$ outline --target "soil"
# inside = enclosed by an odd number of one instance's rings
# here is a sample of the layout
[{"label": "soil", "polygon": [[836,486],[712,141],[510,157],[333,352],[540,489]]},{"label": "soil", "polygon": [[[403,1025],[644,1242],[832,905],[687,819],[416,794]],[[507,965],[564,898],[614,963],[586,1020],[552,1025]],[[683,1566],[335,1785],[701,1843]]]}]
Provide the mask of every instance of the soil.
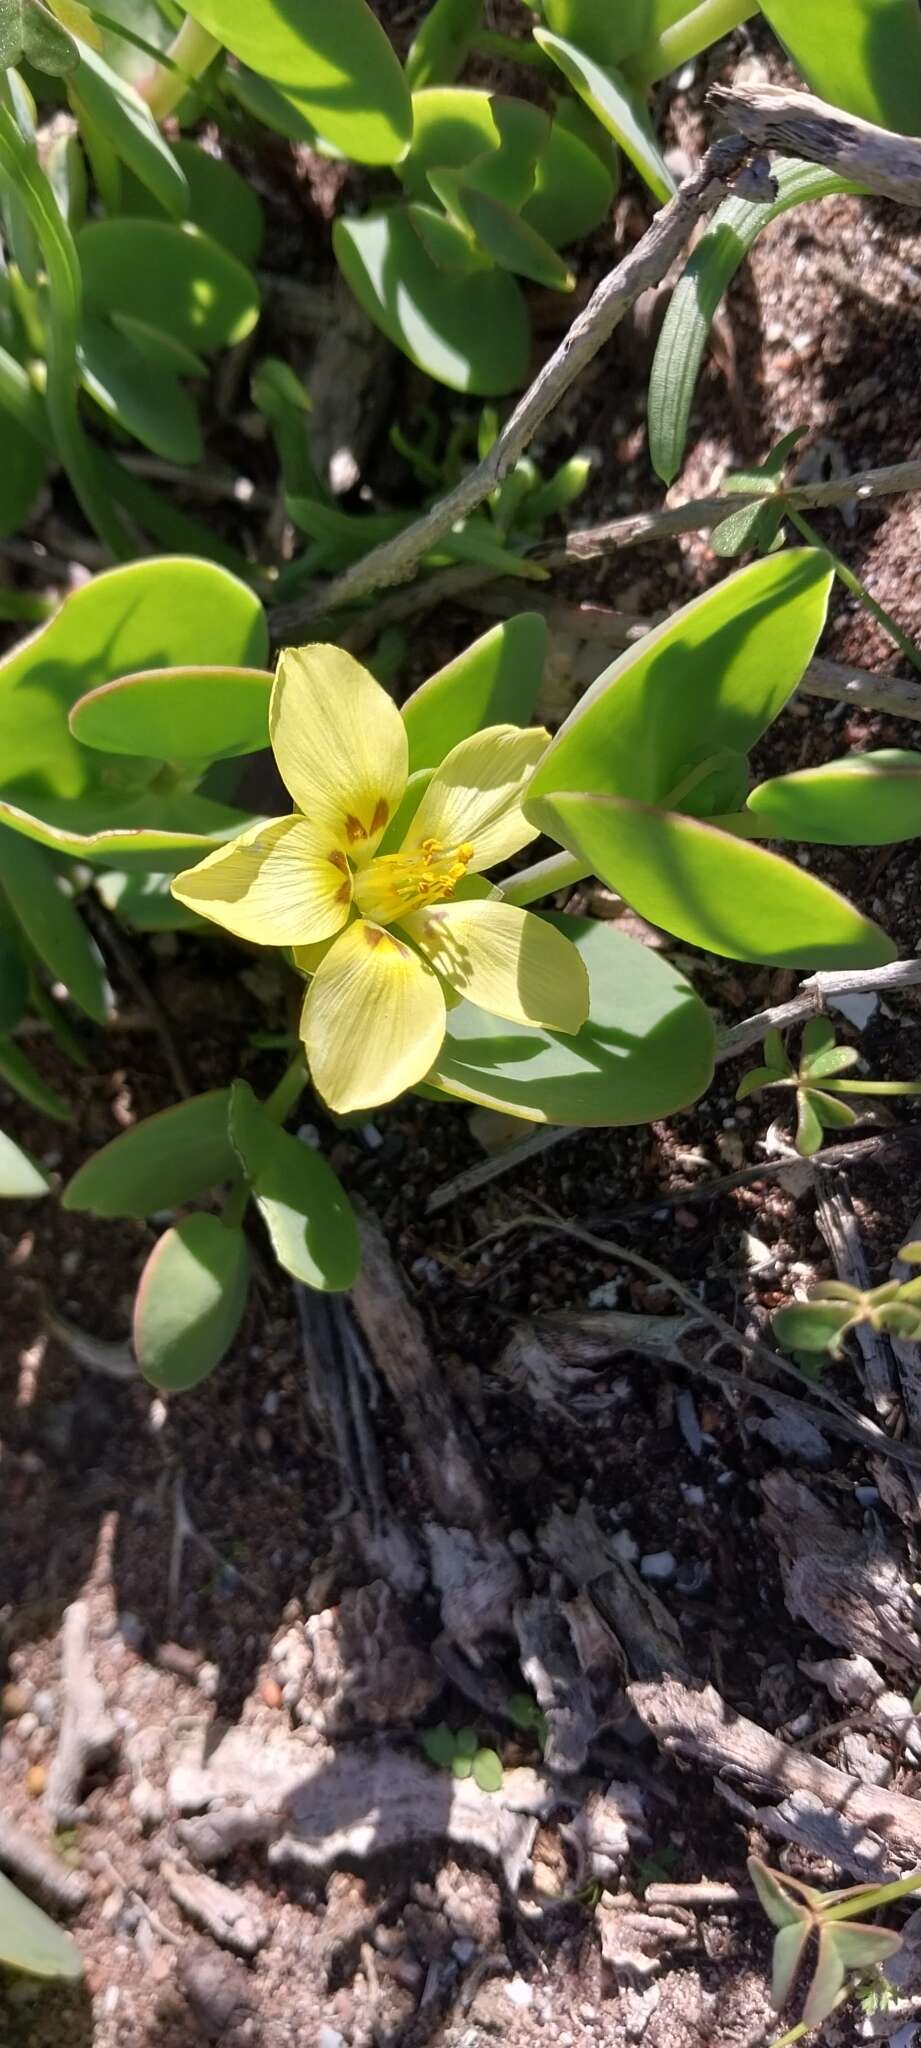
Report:
[{"label": "soil", "polygon": [[[15,2048],[186,2048],[210,2038],[274,2048],[421,2048],[422,2043],[574,2048],[757,2048],[773,2036],[767,1927],[746,1887],[745,1856],[766,1845],[703,1773],[605,1735],[586,1770],[585,1789],[627,1776],[642,1785],[650,1839],[622,1868],[621,1889],[703,1878],[739,1887],[740,1903],[702,1910],[656,1976],[631,1983],[603,1965],[594,1906],[556,1816],[542,1825],[533,1856],[545,1880],[513,1899],[492,1863],[450,1845],[293,1876],[252,1848],[217,1873],[267,1918],[271,1938],[248,1965],[196,1932],[174,1903],[160,1866],[176,1840],[161,1801],[182,1738],[194,1724],[243,1724],[268,1743],[291,1719],[280,1677],[283,1639],[375,1579],[343,1508],[343,1474],[311,1386],[295,1299],[265,1263],[233,1355],[203,1388],[170,1402],[84,1366],[44,1322],[45,1303],[94,1338],[124,1339],[137,1275],[157,1228],[69,1216],[53,1202],[0,1208],[5,1285],[0,1357],[0,1684],[0,1799],[8,1817],[43,1835],[42,1795],[62,1716],[61,1619],[77,1596],[89,1602],[93,1661],[120,1736],[111,1765],[93,1775],[64,1851],[90,1879],[89,1900],[72,1924],[88,1969],[75,1993],[20,1980],[0,1984],[0,2044]],[[680,1631],[693,1680],[714,1683],[732,1709],[840,1761],[839,1710],[799,1666],[830,1648],[787,1610],[776,1551],[761,1529],[761,1480],[786,1457],[754,1429],[755,1409],[651,1358],[618,1359],[549,1408],[500,1363],[517,1318],[597,1304],[659,1313],[670,1304],[614,1257],[530,1226],[494,1234],[540,1208],[651,1257],[741,1330],[830,1265],[810,1187],[799,1198],[770,1177],[697,1201],[702,1184],[765,1159],[766,1107],[733,1102],[740,1068],[730,1064],[695,1108],[651,1129],[582,1133],[427,1219],[427,1195],[483,1155],[466,1111],[403,1100],[358,1131],[309,1111],[344,1185],[380,1219],[439,1366],[467,1420],[527,1589],[559,1591],[537,1533],[551,1512],[588,1504],[630,1557],[672,1557],[657,1592]],[[828,460],[850,470],[918,455],[921,232],[897,209],[841,198],[792,213],[765,234],[728,296],[695,406],[682,494],[707,493],[726,469],[762,460],[782,434],[803,423]],[[243,1075],[265,1093],[277,1077],[277,1058],[251,1042],[284,1019],[281,980],[214,941],[131,940],[133,959],[168,1020],[195,1092]],[[164,1047],[114,958],[109,963],[122,1028],[84,1036],[88,1066],[77,1071],[41,1033],[29,1053],[74,1106],[74,1124],[55,1129],[3,1093],[3,1123],[64,1181],[95,1145],[176,1097]],[[635,320],[550,423],[537,453],[551,462],[588,445],[599,457],[578,523],[662,501],[644,446],[649,327]],[[917,502],[909,499],[815,522],[909,633],[921,638]],[[702,538],[690,537],[567,572],[564,593],[640,613],[681,602],[723,572]],[[329,282],[328,210],[344,201],[326,167],[302,164],[294,188],[281,153],[257,172],[273,225],[268,266]],[[816,867],[887,925],[905,958],[921,947],[915,847],[813,853]],[[872,1280],[882,1279],[921,1207],[916,1151],[896,1148],[847,1176]],[[907,744],[904,725],[805,699],[774,730],[757,766],[794,766],[855,746]],[[852,1530],[870,1520],[899,1561],[911,1558],[912,1530],[881,1502],[869,1454],[831,1436],[821,1477],[803,1473]],[[789,995],[792,977],[693,955],[650,933],[676,955],[724,1022]],[[918,1074],[921,1000],[909,991],[844,1036],[878,1078]],[[410,1525],[432,1513],[393,1398],[381,1387],[372,1420],[388,1493]],[[868,615],[838,588],[823,652],[880,672],[911,672]],[[536,1739],[493,1724],[447,1686],[433,1706],[400,1721],[392,1740],[415,1755],[418,1724],[475,1719],[509,1764],[540,1761]],[[470,613],[451,607],[415,628],[402,680],[408,688],[481,629]],[[643,226],[648,200],[628,176],[612,223],[581,252],[580,277],[592,284]],[[670,147],[695,156],[704,134],[704,65],[664,109]],[[441,1622],[427,1585],[400,1602],[405,1643],[427,1660]],[[225,422],[216,422],[213,459],[271,482],[267,454]],[[721,49],[727,78],[742,64],[784,75],[766,35],[740,33]],[[392,403],[405,425],[421,388],[407,364],[391,362]],[[535,292],[538,347],[549,351],[569,314]],[[918,1790],[911,1765],[877,1732],[872,1739],[902,1791]],[[393,463],[379,436],[366,457],[370,487],[385,493]],[[33,530],[50,545],[73,513],[62,496]],[[855,1407],[869,1409],[850,1359],[830,1379]],[[420,8],[380,8],[401,47]],[[823,2038],[839,2047],[858,2038],[851,2016],[830,2021]],[[308,1684],[303,1739],[316,1737],[323,1699]],[[497,1652],[509,1693],[522,1684],[509,1640]],[[176,1562],[176,1520],[183,1506],[195,1529]],[[602,892],[582,891],[590,913],[611,914]]]}]

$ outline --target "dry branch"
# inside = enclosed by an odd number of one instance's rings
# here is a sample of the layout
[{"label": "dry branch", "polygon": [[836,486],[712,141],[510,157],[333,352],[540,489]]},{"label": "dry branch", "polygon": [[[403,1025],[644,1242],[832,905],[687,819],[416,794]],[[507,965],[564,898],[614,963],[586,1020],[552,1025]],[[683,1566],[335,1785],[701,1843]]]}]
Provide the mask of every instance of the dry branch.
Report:
[{"label": "dry branch", "polygon": [[707,98],[730,126],[756,145],[781,151],[824,166],[865,188],[868,192],[910,207],[921,207],[921,141],[895,134],[848,114],[811,95],[772,85],[713,87]]},{"label": "dry branch", "polygon": [[49,1905],[64,1913],[76,1912],[83,1906],[89,1891],[89,1881],[85,1874],[67,1865],[50,1846],[41,1842],[0,1813],[0,1867],[19,1880],[30,1892],[34,1891]]},{"label": "dry branch", "polygon": [[695,223],[725,195],[725,188],[743,161],[746,150],[734,136],[710,146],[699,168],[655,218],[641,240],[602,281],[583,310],[576,317],[563,340],[515,408],[487,457],[403,532],[378,547],[302,605],[286,607],[285,631],[296,631],[317,616],[367,596],[377,588],[410,579],[422,555],[486,500],[528,447],[540,426],[609,338],[630,307],[644,291],[661,282],[687,242]]},{"label": "dry branch", "polygon": [[719,1040],[716,1055],[717,1064],[737,1057],[759,1043],[770,1028],[787,1029],[824,1010],[829,999],[845,994],[874,993],[886,998],[911,987],[921,986],[921,958],[892,963],[875,969],[819,972],[804,981],[797,996],[786,1003],[763,1010],[724,1032]]},{"label": "dry branch", "polygon": [[70,1823],[77,1813],[85,1774],[109,1755],[117,1739],[117,1728],[107,1709],[101,1685],[95,1675],[89,1644],[89,1612],[85,1602],[73,1602],[65,1611],[62,1635],[62,1677],[64,1704],[59,1742],[49,1773],[45,1798],[47,1811],[54,1827]]},{"label": "dry branch", "polygon": [[763,1526],[777,1546],[786,1604],[790,1613],[818,1635],[853,1654],[869,1657],[916,1679],[921,1666],[921,1608],[910,1581],[881,1536],[850,1530],[810,1488],[779,1467],[764,1480],[762,1489],[766,1505]]},{"label": "dry branch", "polygon": [[160,1867],[172,1898],[182,1912],[222,1946],[249,1960],[268,1942],[270,1929],[264,1915],[242,1895],[202,1872],[183,1870],[167,1862]]},{"label": "dry branch", "polygon": [[824,1854],[861,1879],[892,1877],[921,1866],[921,1804],[899,1792],[863,1783],[801,1750],[791,1748],[757,1724],[734,1712],[711,1686],[696,1692],[670,1676],[659,1683],[634,1683],[628,1690],[633,1706],[662,1749],[743,1784],[775,1805],[756,1809],[758,1823],[787,1838],[803,1842],[810,1822],[819,1822]]}]

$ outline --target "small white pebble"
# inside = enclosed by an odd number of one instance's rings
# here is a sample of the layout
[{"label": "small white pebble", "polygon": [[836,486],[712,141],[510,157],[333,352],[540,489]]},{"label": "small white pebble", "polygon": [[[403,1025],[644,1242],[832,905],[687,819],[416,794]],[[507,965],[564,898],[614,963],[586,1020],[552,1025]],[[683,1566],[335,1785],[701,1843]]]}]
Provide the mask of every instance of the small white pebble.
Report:
[{"label": "small white pebble", "polygon": [[628,1529],[621,1529],[614,1534],[609,1543],[609,1548],[618,1558],[622,1562],[631,1564],[636,1562],[639,1555],[639,1545]]},{"label": "small white pebble", "polygon": [[854,1488],[855,1500],[861,1507],[872,1507],[878,1505],[880,1497],[878,1488],[871,1485],[859,1485]]},{"label": "small white pebble", "polygon": [[168,1411],[165,1402],[157,1398],[151,1402],[148,1412],[148,1428],[152,1434],[158,1434],[166,1425]]},{"label": "small white pebble", "polygon": [[526,1981],[519,1977],[514,1977],[505,1987],[507,1997],[515,2006],[523,2009],[529,2007],[533,2000],[533,1988]]},{"label": "small white pebble", "polygon": [[672,1553],[667,1551],[647,1554],[641,1559],[639,1568],[642,1578],[665,1583],[673,1577],[676,1567],[676,1562]]},{"label": "small white pebble", "polygon": [[681,1490],[686,1503],[689,1507],[703,1507],[706,1503],[706,1494],[702,1487],[695,1485],[682,1485]]},{"label": "small white pebble", "polygon": [[382,1135],[373,1123],[369,1122],[359,1128],[362,1140],[369,1151],[375,1151],[383,1145],[384,1140]]}]

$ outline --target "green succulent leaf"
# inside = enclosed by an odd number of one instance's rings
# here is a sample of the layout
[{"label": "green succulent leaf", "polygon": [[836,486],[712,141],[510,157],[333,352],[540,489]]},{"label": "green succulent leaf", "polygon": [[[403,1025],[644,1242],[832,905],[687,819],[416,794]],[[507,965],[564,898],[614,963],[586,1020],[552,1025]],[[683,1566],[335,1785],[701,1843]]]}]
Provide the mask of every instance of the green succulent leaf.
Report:
[{"label": "green succulent leaf", "polygon": [[267,670],[238,667],[185,667],[155,669],[111,680],[76,701],[69,715],[70,730],[82,744],[104,752],[167,761],[207,762],[260,751],[268,746],[268,707],[273,675]]},{"label": "green succulent leaf", "polygon": [[162,1392],[187,1391],[209,1376],[225,1355],[237,1333],[245,1309],[249,1282],[249,1251],[242,1229],[227,1226],[216,1216],[198,1213],[187,1216],[160,1238],[147,1261],[138,1287],[133,1320],[133,1345],[142,1374]]},{"label": "green succulent leaf", "polygon": [[[791,1897],[781,1876],[757,1856],[750,1856],[747,1860],[748,1873],[762,1909],[773,1926],[779,1930],[801,1926],[804,1918],[808,1929],[809,1914],[802,1904]],[[775,1998],[775,2004],[779,2006],[784,2000]]]},{"label": "green succulent leaf", "polygon": [[[37,1160],[4,1132],[0,1130],[0,1197],[21,1200],[39,1198],[48,1192],[51,1184],[47,1173]],[[11,1960],[3,1951],[3,1935],[6,1931],[3,1919],[3,1902],[0,1898],[0,1960]]]},{"label": "green succulent leaf", "polygon": [[921,1301],[917,1306],[906,1300],[882,1304],[874,1316],[878,1327],[893,1336],[906,1341],[915,1341],[921,1331]]},{"label": "green succulent leaf", "polygon": [[762,1049],[766,1063],[785,1075],[792,1076],[795,1070],[787,1053],[782,1033],[777,1027],[771,1027],[767,1032],[764,1039]]},{"label": "green succulent leaf", "polygon": [[823,1122],[820,1114],[819,1099],[810,1090],[800,1089],[796,1093],[797,1117],[795,1140],[796,1150],[804,1157],[811,1157],[821,1149],[823,1134]]},{"label": "green succulent leaf", "polygon": [[853,1307],[843,1302],[797,1302],[776,1310],[772,1318],[773,1334],[786,1351],[812,1354],[834,1350],[842,1332],[853,1317]]},{"label": "green succulent leaf", "polygon": [[20,423],[7,408],[0,392],[0,430],[3,446],[3,464],[0,473],[0,536],[4,537],[16,533],[26,522],[48,472],[48,456],[43,446]]},{"label": "green succulent leaf", "polygon": [[157,329],[163,329],[188,348],[197,352],[232,346],[250,334],[259,316],[259,295],[252,273],[208,234],[192,225],[154,219],[108,219],[88,223],[75,238],[88,305],[110,317],[126,315]]},{"label": "green succulent leaf", "polygon": [[421,1747],[430,1761],[439,1768],[451,1770],[456,1752],[456,1738],[454,1732],[444,1721],[432,1728],[420,1731],[418,1739]]},{"label": "green succulent leaf", "polygon": [[921,131],[921,19],[913,0],[811,0],[806,8],[797,0],[760,0],[761,9],[810,88],[828,101],[864,119],[914,137]]},{"label": "green succulent leaf", "polygon": [[[226,159],[216,158],[190,138],[181,137],[171,144],[172,154],[185,179],[188,190],[184,216],[222,246],[242,264],[250,268],[257,262],[264,237],[265,225],[263,209],[257,193]],[[171,209],[159,206],[151,190],[132,179],[123,183],[123,211],[134,217],[160,217]]]},{"label": "green succulent leaf", "polygon": [[41,0],[0,0],[0,71],[18,65],[23,58],[38,71],[53,75],[64,75],[74,72],[80,63],[80,52],[76,42]]},{"label": "green succulent leaf", "polygon": [[816,967],[881,964],[895,957],[895,949],[886,935],[849,902],[811,874],[752,843],[735,837],[706,821],[617,797],[561,793],[528,799],[525,814],[577,856],[651,922],[689,942],[721,956],[780,966]]},{"label": "green succulent leaf", "polygon": [[21,835],[0,827],[0,886],[28,942],[53,977],[65,984],[72,998],[96,1023],[104,1024],[106,1017],[105,976],[101,959],[70,896],[62,891],[52,862],[44,851]]},{"label": "green succulent leaf", "polygon": [[0,1038],[0,1082],[4,1082],[32,1107],[57,1122],[68,1123],[73,1122],[73,1114],[69,1105],[59,1093],[47,1084],[21,1049],[11,1038]]},{"label": "green succulent leaf", "polygon": [[623,149],[654,194],[663,203],[673,196],[676,187],[657,140],[642,92],[612,66],[599,63],[575,44],[545,29],[535,28],[535,41],[553,59],[569,83]]},{"label": "green succulent leaf", "polygon": [[501,1759],[497,1752],[488,1746],[477,1749],[473,1759],[472,1775],[479,1789],[485,1793],[494,1794],[501,1791],[504,1779],[504,1771]]},{"label": "green succulent leaf", "polygon": [[245,1082],[236,1081],[231,1090],[229,1130],[234,1150],[248,1181],[280,1265],[305,1285],[325,1291],[343,1291],[352,1286],[360,1266],[360,1246],[355,1214],[335,1173],[318,1152],[276,1126]]},{"label": "green succulent leaf", "polygon": [[921,835],[921,753],[894,748],[853,756],[821,766],[794,771],[761,784],[749,794],[748,808],[779,837],[836,845],[886,845]]},{"label": "green succulent leaf", "polygon": [[857,1114],[847,1103],[837,1096],[831,1096],[821,1090],[811,1089],[809,1093],[814,1111],[824,1129],[840,1129],[853,1127],[857,1120]]},{"label": "green succulent leaf", "polygon": [[76,1981],[83,1976],[83,1961],[76,1943],[46,1913],[23,1894],[4,1876],[0,1873],[0,1964],[38,1977]]},{"label": "green succulent leaf", "polygon": [[199,1095],[146,1119],[117,1136],[83,1164],[65,1187],[61,1205],[68,1211],[89,1213],[104,1218],[127,1216],[141,1218],[181,1205],[238,1176],[239,1166],[228,1132],[230,1090],[222,1089]]},{"label": "green succulent leaf", "polygon": [[829,1078],[853,1068],[858,1063],[859,1055],[855,1049],[849,1047],[832,1045],[825,1050],[804,1057],[801,1061],[801,1074],[811,1081]]},{"label": "green succulent leaf", "polygon": [[448,1094],[533,1121],[606,1127],[651,1121],[697,1099],[710,1083],[715,1043],[711,1016],[681,974],[666,959],[600,922],[562,916],[549,919],[576,944],[588,971],[591,988],[590,1019],[576,1035],[555,1034],[504,1022],[465,1001],[449,1011],[444,1045],[428,1080]]},{"label": "green succulent leaf", "polygon": [[140,94],[87,43],[81,43],[79,67],[68,78],[69,93],[78,121],[86,115],[120,160],[129,167],[143,186],[148,187],[166,213],[178,220],[187,212],[190,196],[185,174]]},{"label": "green succulent leaf", "polygon": [[[617,64],[632,53],[644,38],[657,34],[662,24],[663,0],[623,0],[615,7],[605,4],[603,0],[542,0],[542,11],[549,27],[555,34],[568,40],[603,64]],[[664,4],[682,13],[692,0],[664,0]]]},{"label": "green succulent leaf", "polygon": [[521,612],[485,633],[417,689],[405,702],[402,715],[408,732],[410,771],[436,766],[455,745],[485,727],[507,723],[526,726],[530,722],[541,685],[547,645],[547,627],[541,614]]},{"label": "green succulent leaf", "polygon": [[736,1102],[742,1102],[765,1087],[775,1085],[787,1078],[783,1072],[769,1066],[758,1066],[744,1075],[737,1088],[735,1098]]},{"label": "green succulent leaf", "polygon": [[527,311],[517,283],[507,272],[495,268],[456,275],[436,265],[418,236],[407,208],[397,206],[370,212],[360,219],[338,218],[333,229],[334,250],[343,275],[365,312],[416,366],[450,388],[483,396],[502,395],[522,384],[527,371],[530,343]]},{"label": "green succulent leaf", "polygon": [[82,386],[103,412],[154,454],[173,464],[195,464],[203,458],[204,446],[196,402],[179,381],[162,350],[158,366],[130,333],[88,314],[83,325],[79,356]]},{"label": "green succulent leaf", "polygon": [[483,0],[433,0],[414,37],[404,67],[407,83],[413,93],[422,88],[451,82],[465,62],[475,35],[482,22]]},{"label": "green succulent leaf", "polygon": [[652,804],[666,799],[699,760],[702,734],[708,751],[745,755],[787,702],[809,662],[823,626],[833,574],[826,557],[815,549],[797,549],[750,564],[684,607],[626,651],[602,673],[565,722],[536,770],[529,790],[534,798],[562,790],[621,795]]},{"label": "green succulent leaf", "polygon": [[194,0],[189,12],[245,65],[272,83],[315,128],[345,156],[369,164],[395,164],[405,154],[413,131],[410,92],[389,40],[366,0],[309,0],[261,0],[257,10],[249,0]]},{"label": "green succulent leaf", "polygon": [[576,283],[574,274],[546,241],[527,223],[501,202],[456,173],[432,171],[429,182],[451,216],[474,237],[480,248],[499,266],[552,289],[571,291]]}]

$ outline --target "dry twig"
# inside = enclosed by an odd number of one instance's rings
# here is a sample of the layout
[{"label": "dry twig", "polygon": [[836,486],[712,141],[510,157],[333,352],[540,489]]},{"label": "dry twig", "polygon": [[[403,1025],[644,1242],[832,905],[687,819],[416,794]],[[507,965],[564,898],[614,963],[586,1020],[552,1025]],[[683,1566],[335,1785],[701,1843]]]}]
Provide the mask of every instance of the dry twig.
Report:
[{"label": "dry twig", "polygon": [[707,98],[731,127],[757,146],[775,149],[824,166],[873,193],[910,207],[921,207],[921,141],[890,132],[851,115],[811,95],[768,84],[755,86],[713,87]]},{"label": "dry twig", "polygon": [[117,1739],[117,1728],[106,1707],[103,1691],[94,1671],[89,1644],[89,1610],[83,1601],[73,1602],[65,1611],[62,1635],[62,1677],[64,1704],[58,1748],[49,1772],[45,1798],[48,1814],[55,1827],[72,1822],[78,1809],[85,1774],[109,1755]]}]

